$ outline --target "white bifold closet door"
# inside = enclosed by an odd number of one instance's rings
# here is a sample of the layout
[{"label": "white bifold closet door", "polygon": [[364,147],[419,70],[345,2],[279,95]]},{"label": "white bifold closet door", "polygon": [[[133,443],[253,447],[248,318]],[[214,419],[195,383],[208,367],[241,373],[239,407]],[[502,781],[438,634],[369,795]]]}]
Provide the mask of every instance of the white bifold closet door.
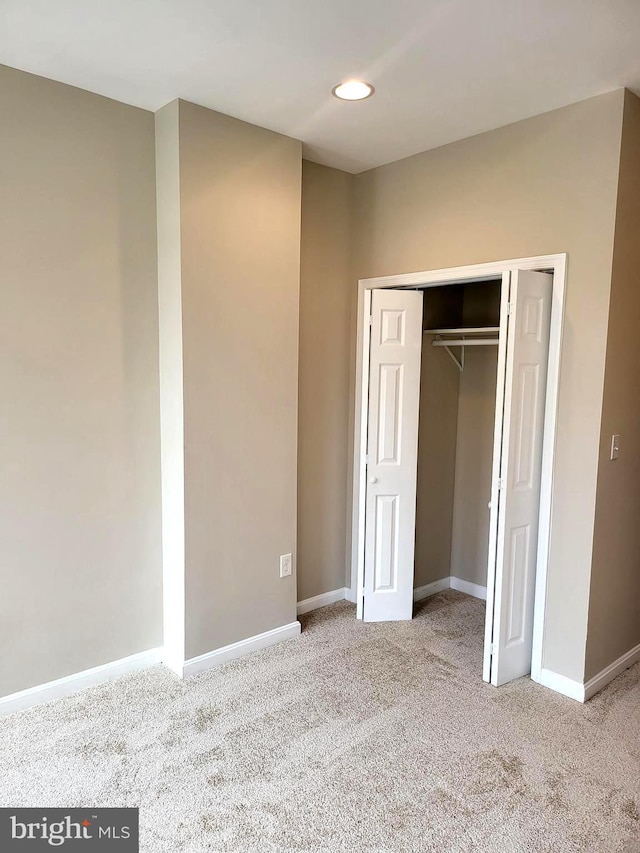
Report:
[{"label": "white bifold closet door", "polygon": [[552,275],[530,271],[517,271],[511,274],[507,336],[503,411],[498,404],[496,415],[496,434],[501,436],[499,465],[494,465],[494,472],[499,469],[499,480],[491,490],[498,500],[497,527],[489,553],[485,677],[489,670],[491,684],[500,685],[530,672],[531,665],[543,434],[552,291]]},{"label": "white bifold closet door", "polygon": [[374,288],[372,292],[369,382],[368,428],[366,474],[364,589],[363,617],[365,621],[407,620],[412,618],[413,594],[418,430],[422,336],[423,292]]}]

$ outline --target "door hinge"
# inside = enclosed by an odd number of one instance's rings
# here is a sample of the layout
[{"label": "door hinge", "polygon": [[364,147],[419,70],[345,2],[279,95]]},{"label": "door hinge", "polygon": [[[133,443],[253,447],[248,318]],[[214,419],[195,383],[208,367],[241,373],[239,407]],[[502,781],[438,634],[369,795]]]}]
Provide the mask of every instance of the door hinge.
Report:
[{"label": "door hinge", "polygon": [[365,453],[364,460],[365,465],[368,465],[369,461],[369,455]]},{"label": "door hinge", "polygon": [[498,491],[501,491],[504,487],[504,480],[503,478],[499,478],[498,477],[497,486]]},{"label": "door hinge", "polygon": [[496,645],[495,643],[491,643],[490,646],[490,655],[494,655],[496,651]]},{"label": "door hinge", "polygon": [[368,320],[369,326],[372,326],[373,322],[373,317],[371,316],[369,316]]},{"label": "door hinge", "polygon": [[513,309],[514,307],[513,302],[508,302],[507,305],[507,315],[511,315],[513,313]]}]

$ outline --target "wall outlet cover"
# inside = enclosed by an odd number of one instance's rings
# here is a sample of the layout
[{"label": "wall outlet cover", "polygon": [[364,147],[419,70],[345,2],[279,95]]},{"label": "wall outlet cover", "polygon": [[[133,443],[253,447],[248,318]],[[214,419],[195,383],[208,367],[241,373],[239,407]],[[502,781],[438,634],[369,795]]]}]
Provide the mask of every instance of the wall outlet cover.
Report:
[{"label": "wall outlet cover", "polygon": [[620,441],[621,437],[619,433],[612,435],[611,446],[610,459],[615,460],[619,458],[620,446]]},{"label": "wall outlet cover", "polygon": [[283,578],[292,575],[292,554],[286,554],[280,556],[280,577]]}]

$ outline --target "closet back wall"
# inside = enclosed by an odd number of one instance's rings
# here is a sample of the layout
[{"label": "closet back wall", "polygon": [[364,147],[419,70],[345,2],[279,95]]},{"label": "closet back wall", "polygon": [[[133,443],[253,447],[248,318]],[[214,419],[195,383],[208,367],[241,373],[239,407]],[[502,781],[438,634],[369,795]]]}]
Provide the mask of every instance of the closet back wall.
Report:
[{"label": "closet back wall", "polygon": [[[487,583],[487,572],[490,512],[488,505],[491,491],[496,398],[498,346],[467,348],[465,369],[460,378],[456,458],[455,486],[451,562],[451,575],[484,587]],[[463,326],[496,327],[500,324],[502,282],[498,281],[467,285],[463,305]]]},{"label": "closet back wall", "polygon": [[[443,348],[434,348],[431,344],[433,337],[426,334],[423,338],[421,373],[418,450],[414,587],[420,587],[449,576],[451,559],[456,455],[456,440],[458,425],[458,407],[460,384],[460,372]],[[433,325],[427,320],[427,326]]]},{"label": "closet back wall", "polygon": [[487,583],[487,570],[490,511],[488,507],[491,491],[498,346],[467,348],[464,371],[461,375],[457,425],[456,458],[451,559],[451,575],[485,587]]}]

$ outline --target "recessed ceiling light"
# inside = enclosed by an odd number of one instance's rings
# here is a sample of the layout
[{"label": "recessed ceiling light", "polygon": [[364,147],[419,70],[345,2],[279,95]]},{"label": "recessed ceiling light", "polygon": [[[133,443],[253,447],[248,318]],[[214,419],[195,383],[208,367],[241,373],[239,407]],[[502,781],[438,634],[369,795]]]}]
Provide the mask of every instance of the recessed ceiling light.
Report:
[{"label": "recessed ceiling light", "polygon": [[373,95],[375,89],[371,84],[363,81],[355,80],[350,80],[337,85],[332,90],[332,94],[339,99],[351,101],[363,100]]}]

